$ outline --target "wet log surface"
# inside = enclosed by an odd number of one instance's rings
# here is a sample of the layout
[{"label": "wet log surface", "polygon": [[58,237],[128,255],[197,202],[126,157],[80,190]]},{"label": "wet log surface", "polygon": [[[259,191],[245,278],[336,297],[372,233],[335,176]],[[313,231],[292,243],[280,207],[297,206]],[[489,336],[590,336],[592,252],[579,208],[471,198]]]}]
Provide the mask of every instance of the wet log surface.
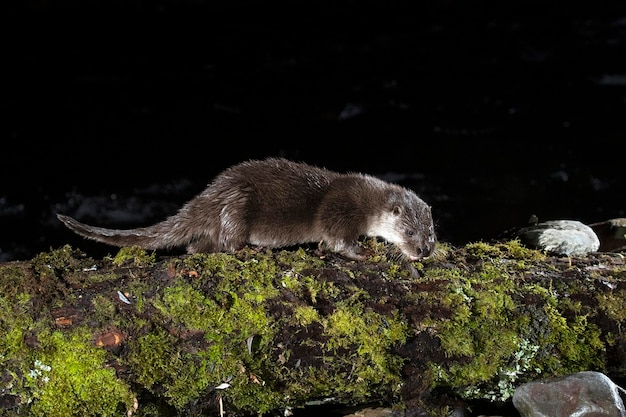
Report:
[{"label": "wet log surface", "polygon": [[372,240],[364,242],[374,254],[367,262],[349,262],[331,255],[320,257],[308,248],[276,251],[246,250],[233,255],[222,254],[164,257],[128,247],[112,257],[94,259],[68,246],[38,255],[30,261],[0,264],[2,350],[0,354],[0,406],[3,411],[43,413],[50,415],[80,415],[87,408],[95,414],[110,415],[130,410],[140,415],[217,414],[222,406],[228,415],[283,414],[287,408],[302,415],[318,403],[326,403],[329,412],[373,405],[395,408],[401,413],[425,412],[429,415],[446,415],[453,408],[466,408],[476,415],[499,409],[499,415],[516,416],[510,401],[515,387],[523,382],[585,370],[603,371],[616,382],[623,380],[626,341],[620,328],[626,319],[626,263],[620,254],[595,254],[582,258],[550,257],[512,242],[470,244],[457,248],[442,244],[433,259],[411,264],[396,261],[386,247]]}]

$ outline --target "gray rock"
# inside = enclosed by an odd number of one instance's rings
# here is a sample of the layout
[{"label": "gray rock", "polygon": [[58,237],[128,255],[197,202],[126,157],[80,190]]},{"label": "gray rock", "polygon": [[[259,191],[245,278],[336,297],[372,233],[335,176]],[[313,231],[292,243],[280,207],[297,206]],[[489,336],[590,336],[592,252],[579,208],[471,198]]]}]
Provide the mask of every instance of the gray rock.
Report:
[{"label": "gray rock", "polygon": [[626,410],[618,391],[625,391],[616,385],[603,373],[590,371],[586,371],[545,382],[532,382],[524,384],[517,388],[513,396],[513,404],[522,417],[598,417],[602,416],[615,417],[626,417]]},{"label": "gray rock", "polygon": [[521,241],[528,245],[551,253],[570,256],[583,256],[598,250],[600,246],[600,242],[596,234],[592,228],[578,221],[572,220],[553,220],[540,223],[520,229],[517,234]]}]

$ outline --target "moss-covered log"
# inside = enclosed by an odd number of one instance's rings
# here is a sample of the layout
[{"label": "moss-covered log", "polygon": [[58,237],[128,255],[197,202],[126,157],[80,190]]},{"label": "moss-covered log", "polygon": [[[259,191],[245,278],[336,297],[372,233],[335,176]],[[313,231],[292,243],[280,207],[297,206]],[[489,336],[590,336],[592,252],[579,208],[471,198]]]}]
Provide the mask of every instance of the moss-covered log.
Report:
[{"label": "moss-covered log", "polygon": [[244,415],[268,414],[298,408],[318,399],[344,404],[384,403],[399,410],[427,409],[429,415],[445,415],[447,404],[481,398],[496,402],[508,400],[517,384],[540,377],[557,376],[583,370],[597,370],[615,378],[624,378],[626,342],[620,326],[626,321],[626,266],[622,256],[602,253],[581,259],[556,258],[523,247],[516,241],[495,244],[473,243],[459,249],[440,244],[435,257],[408,265],[387,257],[384,246],[373,240],[365,242],[374,255],[366,262],[348,262],[335,257],[320,258],[311,250],[256,251],[160,258],[135,248],[123,248],[115,257],[95,260],[68,246],[40,254],[29,262],[0,263],[0,414],[20,416],[121,415],[125,413],[142,416],[211,414]]}]

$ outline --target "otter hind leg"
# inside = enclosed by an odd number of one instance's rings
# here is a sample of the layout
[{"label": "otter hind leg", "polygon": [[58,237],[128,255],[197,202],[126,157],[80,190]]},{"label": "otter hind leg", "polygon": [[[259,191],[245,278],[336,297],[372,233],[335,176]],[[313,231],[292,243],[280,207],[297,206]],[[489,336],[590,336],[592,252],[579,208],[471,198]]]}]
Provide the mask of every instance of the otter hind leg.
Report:
[{"label": "otter hind leg", "polygon": [[211,239],[205,239],[203,240],[197,240],[190,243],[187,247],[187,254],[202,253],[210,253],[217,252],[216,246]]},{"label": "otter hind leg", "polygon": [[231,236],[226,239],[221,239],[217,240],[207,237],[196,239],[187,246],[187,253],[191,254],[196,253],[209,253],[222,252],[231,253],[241,249],[245,246],[245,241],[241,239],[237,239],[233,236]]}]

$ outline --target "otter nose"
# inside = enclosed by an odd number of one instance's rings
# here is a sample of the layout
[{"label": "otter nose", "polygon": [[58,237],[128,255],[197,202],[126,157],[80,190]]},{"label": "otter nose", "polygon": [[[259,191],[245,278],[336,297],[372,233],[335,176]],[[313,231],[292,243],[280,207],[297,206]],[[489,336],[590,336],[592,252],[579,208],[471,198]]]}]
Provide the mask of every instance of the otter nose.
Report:
[{"label": "otter nose", "polygon": [[412,261],[416,261],[423,258],[425,256],[424,254],[424,250],[420,247],[419,247],[415,249],[415,255],[410,255],[409,258]]},{"label": "otter nose", "polygon": [[433,252],[434,248],[434,244],[425,244],[423,247],[419,248],[418,247],[417,253],[418,253],[420,257],[427,257]]}]

